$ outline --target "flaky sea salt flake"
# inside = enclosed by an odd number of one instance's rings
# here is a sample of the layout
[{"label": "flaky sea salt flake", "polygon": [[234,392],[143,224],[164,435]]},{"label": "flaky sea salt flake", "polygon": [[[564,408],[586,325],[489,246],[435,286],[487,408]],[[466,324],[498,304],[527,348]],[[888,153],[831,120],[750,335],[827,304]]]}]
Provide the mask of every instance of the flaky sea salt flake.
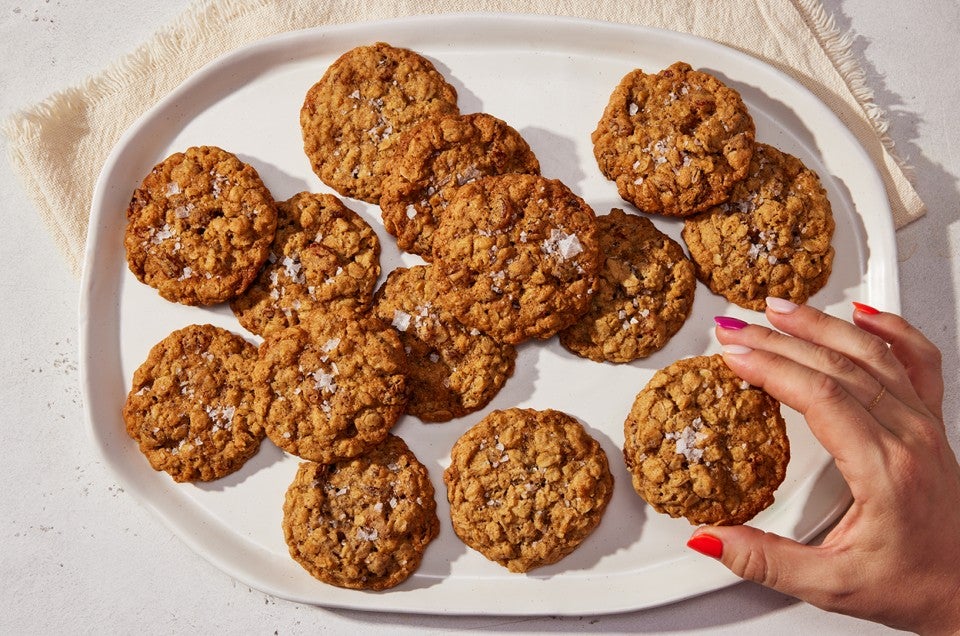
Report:
[{"label": "flaky sea salt flake", "polygon": [[575,234],[568,234],[559,229],[553,228],[549,238],[543,241],[541,248],[546,255],[556,255],[565,260],[573,258],[582,252],[583,248],[579,240]]}]

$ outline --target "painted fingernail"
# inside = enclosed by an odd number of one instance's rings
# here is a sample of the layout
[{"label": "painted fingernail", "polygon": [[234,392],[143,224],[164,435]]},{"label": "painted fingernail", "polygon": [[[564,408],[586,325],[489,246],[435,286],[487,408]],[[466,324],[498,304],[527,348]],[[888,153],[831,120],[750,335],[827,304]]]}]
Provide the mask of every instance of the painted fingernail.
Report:
[{"label": "painted fingernail", "polygon": [[737,344],[730,344],[726,345],[723,345],[721,349],[723,354],[741,355],[749,353],[754,350],[749,347],[743,345]]},{"label": "painted fingernail", "polygon": [[767,307],[776,313],[781,314],[791,314],[800,306],[788,300],[772,296],[766,298],[766,303]]},{"label": "painted fingernail", "polygon": [[876,315],[880,313],[880,311],[870,306],[860,302],[852,301],[852,303],[856,310],[869,315]]},{"label": "painted fingernail", "polygon": [[717,559],[721,558],[723,551],[723,545],[721,541],[715,537],[707,534],[697,534],[689,539],[686,545],[691,549],[701,554]]},{"label": "painted fingernail", "polygon": [[725,316],[715,316],[714,320],[717,326],[724,329],[739,330],[747,326],[749,324],[742,320],[733,317]]}]

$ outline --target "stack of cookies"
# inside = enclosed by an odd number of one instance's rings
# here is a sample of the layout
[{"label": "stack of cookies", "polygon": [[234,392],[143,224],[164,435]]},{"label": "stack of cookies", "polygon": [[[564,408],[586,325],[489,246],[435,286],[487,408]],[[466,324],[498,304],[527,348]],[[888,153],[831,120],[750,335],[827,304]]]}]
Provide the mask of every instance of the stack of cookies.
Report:
[{"label": "stack of cookies", "polygon": [[[304,151],[317,177],[341,196],[379,205],[384,227],[399,249],[422,258],[422,264],[394,269],[381,282],[380,239],[365,219],[333,194],[305,192],[275,202],[254,168],[223,149],[201,145],[170,156],[151,170],[131,198],[124,241],[130,270],[167,300],[195,306],[228,302],[240,325],[261,340],[259,346],[214,325],[188,325],[156,344],[136,374],[122,413],[128,431],[152,465],[178,481],[215,480],[240,468],[265,438],[303,461],[285,497],[283,529],[292,557],[312,575],[329,584],[356,589],[385,589],[399,584],[416,570],[440,526],[428,470],[391,428],[406,413],[426,422],[450,422],[485,408],[513,374],[519,344],[555,337],[576,356],[603,363],[632,363],[666,347],[691,314],[697,279],[738,305],[759,310],[768,294],[803,302],[825,284],[831,268],[833,219],[820,180],[794,157],[755,141],[754,123],[738,94],[716,78],[680,62],[654,75],[633,70],[616,88],[592,137],[598,166],[627,202],[646,215],[682,217],[688,254],[647,216],[618,209],[600,216],[566,184],[542,175],[537,157],[518,131],[490,113],[460,114],[456,90],[426,57],[380,42],[345,52],[307,92],[300,114]],[[778,402],[733,376],[718,357],[686,358],[660,371],[640,393],[625,423],[624,459],[638,493],[657,510],[696,523],[742,523],[770,504],[785,472],[789,449]],[[613,480],[605,451],[578,420],[560,411],[512,408],[490,412],[458,439],[444,475],[453,529],[464,543],[515,573],[557,562],[578,547],[599,523],[612,495]]]}]

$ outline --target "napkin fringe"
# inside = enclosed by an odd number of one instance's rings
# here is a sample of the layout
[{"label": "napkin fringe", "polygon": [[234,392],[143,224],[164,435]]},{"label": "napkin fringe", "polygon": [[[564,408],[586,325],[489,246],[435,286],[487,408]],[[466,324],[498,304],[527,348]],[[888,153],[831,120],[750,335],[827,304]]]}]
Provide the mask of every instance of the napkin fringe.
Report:
[{"label": "napkin fringe", "polygon": [[842,31],[836,23],[834,15],[828,13],[819,0],[793,0],[815,34],[826,55],[831,61],[855,98],[862,108],[867,119],[876,131],[883,146],[897,165],[910,180],[915,171],[897,152],[894,141],[889,134],[889,122],[883,109],[875,101],[875,92],[867,85],[867,73],[853,52],[854,39],[851,33]]}]

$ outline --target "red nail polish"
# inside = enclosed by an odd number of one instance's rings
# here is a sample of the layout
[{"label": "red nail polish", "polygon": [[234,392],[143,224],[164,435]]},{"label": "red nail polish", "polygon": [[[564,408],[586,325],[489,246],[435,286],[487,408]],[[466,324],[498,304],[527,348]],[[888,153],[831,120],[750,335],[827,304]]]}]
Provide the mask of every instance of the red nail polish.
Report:
[{"label": "red nail polish", "polygon": [[721,541],[715,537],[707,534],[697,534],[689,539],[686,545],[695,551],[704,555],[717,559],[721,558],[723,551],[723,545]]},{"label": "red nail polish", "polygon": [[880,311],[870,306],[860,302],[852,301],[853,306],[854,305],[855,309],[866,314],[871,315],[876,315],[880,313]]},{"label": "red nail polish", "polygon": [[715,316],[714,319],[716,325],[724,329],[738,330],[748,326],[748,323],[736,318],[725,316]]}]

